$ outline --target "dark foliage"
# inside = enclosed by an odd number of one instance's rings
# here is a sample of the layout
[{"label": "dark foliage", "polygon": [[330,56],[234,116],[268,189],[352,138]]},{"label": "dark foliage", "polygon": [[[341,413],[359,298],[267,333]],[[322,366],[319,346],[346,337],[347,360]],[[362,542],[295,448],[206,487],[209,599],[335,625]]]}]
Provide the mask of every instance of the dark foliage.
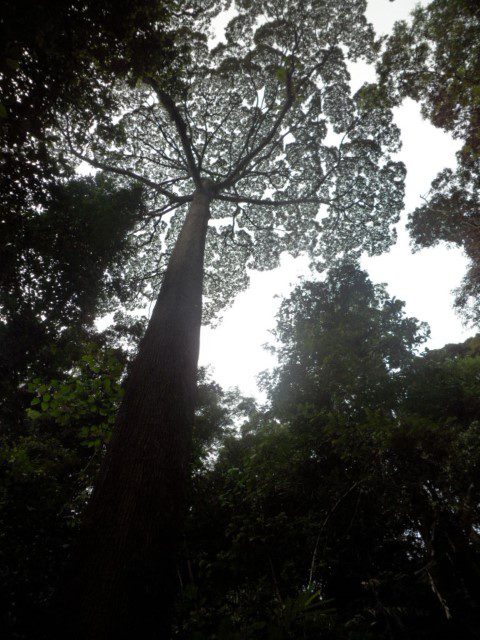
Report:
[{"label": "dark foliage", "polygon": [[424,327],[402,313],[402,303],[388,297],[383,288],[372,286],[365,274],[348,264],[334,270],[324,283],[312,283],[300,288],[282,305],[277,332],[280,367],[266,383],[273,401],[269,412],[252,414],[243,424],[241,436],[226,438],[214,468],[196,479],[193,507],[186,544],[187,555],[183,572],[178,634],[179,638],[338,638],[433,639],[475,636],[479,618],[478,469],[480,458],[478,419],[478,339],[416,357],[414,352],[426,333]]},{"label": "dark foliage", "polygon": [[112,180],[99,176],[74,180],[53,188],[45,207],[40,207],[25,214],[22,219],[3,226],[4,234],[0,257],[0,395],[1,399],[0,428],[3,435],[21,428],[26,400],[25,383],[38,375],[55,377],[57,367],[65,367],[79,354],[76,342],[79,337],[86,339],[97,313],[115,308],[115,301],[126,302],[136,284],[125,272],[123,264],[130,251],[128,233],[143,212],[142,188],[117,187]]},{"label": "dark foliage", "polygon": [[444,241],[456,244],[464,250],[471,264],[457,295],[457,306],[465,312],[466,317],[476,322],[480,319],[479,299],[480,285],[480,237],[479,233],[480,183],[480,6],[477,0],[434,0],[425,7],[417,7],[412,15],[411,23],[400,22],[395,25],[393,33],[388,39],[386,49],[379,69],[381,80],[395,104],[407,96],[420,102],[423,115],[435,125],[449,132],[463,143],[457,156],[458,164],[456,170],[447,169],[441,172],[433,182],[425,203],[411,214],[409,229],[417,247],[428,247]]}]

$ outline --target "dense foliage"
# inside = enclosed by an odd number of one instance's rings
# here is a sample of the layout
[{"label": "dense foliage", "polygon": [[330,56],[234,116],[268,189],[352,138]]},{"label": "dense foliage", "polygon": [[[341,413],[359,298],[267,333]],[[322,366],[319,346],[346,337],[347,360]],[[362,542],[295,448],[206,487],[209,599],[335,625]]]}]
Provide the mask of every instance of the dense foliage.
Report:
[{"label": "dense foliage", "polygon": [[[428,328],[403,313],[403,306],[350,262],[333,268],[324,282],[304,283],[281,305],[275,337],[280,366],[262,381],[271,399],[262,411],[252,401],[224,391],[201,373],[197,408],[189,517],[178,566],[179,592],[175,638],[428,638],[475,637],[479,613],[480,525],[478,473],[480,465],[479,397],[480,347],[477,338],[418,356]],[[55,379],[33,379],[28,387],[29,403],[22,437],[3,442],[1,488],[2,555],[2,599],[7,605],[1,625],[21,638],[40,638],[46,610],[77,528],[122,392],[121,382],[129,356],[119,345],[140,333],[119,320],[115,326],[81,347],[82,357]]]},{"label": "dense foliage", "polygon": [[[30,404],[25,413],[22,435],[12,438],[4,437],[1,442],[0,491],[1,570],[0,577],[0,628],[5,637],[49,640],[52,636],[53,623],[58,616],[56,610],[50,612],[52,597],[59,585],[72,546],[77,538],[82,512],[92,488],[106,444],[110,439],[116,412],[123,394],[123,380],[132,355],[119,345],[127,343],[133,347],[144,329],[141,324],[133,325],[118,317],[116,322],[105,332],[90,336],[90,341],[77,345],[80,356],[70,364],[68,370],[58,371],[55,379],[33,379],[25,390]],[[192,463],[192,473],[198,473],[209,465],[213,451],[218,447],[219,439],[231,430],[233,416],[239,404],[239,415],[244,411],[235,392],[226,393],[201,369],[199,379]]]},{"label": "dense foliage", "polygon": [[126,304],[133,286],[143,286],[125,272],[123,262],[131,253],[128,233],[144,210],[141,187],[117,187],[113,181],[99,175],[95,178],[76,179],[53,188],[45,206],[39,210],[24,213],[21,222],[3,225],[0,285],[0,396],[1,400],[0,417],[2,434],[20,432],[27,400],[26,383],[38,375],[55,377],[57,368],[68,367],[73,359],[79,356],[77,341],[87,338],[96,316],[107,310],[113,310],[119,302]]},{"label": "dense foliage", "polygon": [[241,434],[225,439],[214,468],[196,479],[190,526],[186,539],[186,555],[178,633],[181,638],[474,638],[479,620],[479,500],[478,471],[480,449],[478,373],[480,369],[479,339],[420,356],[414,352],[425,336],[425,327],[403,314],[402,305],[350,264],[332,270],[325,283],[312,283],[296,290],[281,308],[277,333],[280,365],[266,384],[272,401],[268,412],[254,413],[242,425]]}]

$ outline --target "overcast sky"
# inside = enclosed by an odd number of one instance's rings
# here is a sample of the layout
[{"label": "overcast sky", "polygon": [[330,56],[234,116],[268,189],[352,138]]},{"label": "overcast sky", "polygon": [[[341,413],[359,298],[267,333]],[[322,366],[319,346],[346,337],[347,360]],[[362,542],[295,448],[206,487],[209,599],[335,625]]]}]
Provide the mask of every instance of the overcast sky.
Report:
[{"label": "overcast sky", "polygon": [[[398,228],[399,240],[389,252],[379,257],[363,259],[362,266],[367,269],[373,281],[386,283],[390,294],[406,302],[406,313],[430,324],[431,331],[430,348],[440,347],[449,342],[458,342],[473,334],[473,329],[465,329],[452,307],[453,298],[452,290],[459,286],[466,267],[466,260],[458,249],[441,246],[412,254],[404,227],[408,213],[421,203],[421,196],[427,194],[431,181],[442,168],[455,166],[455,153],[460,144],[422,119],[419,107],[412,101],[407,101],[395,113],[395,118],[402,131],[403,147],[398,156],[407,166],[405,210],[402,221]],[[269,272],[252,273],[250,288],[237,296],[233,305],[224,315],[223,322],[215,329],[202,327],[200,364],[211,366],[214,379],[223,386],[238,386],[243,394],[259,396],[256,382],[257,373],[274,365],[273,356],[263,349],[262,345],[272,340],[269,331],[275,326],[275,317],[280,301],[301,278],[309,275],[307,258],[294,260],[285,255],[280,268]],[[369,0],[367,16],[379,34],[389,33],[395,20],[406,18],[417,2],[410,0]],[[353,89],[374,78],[374,72],[362,63],[351,66]]]}]

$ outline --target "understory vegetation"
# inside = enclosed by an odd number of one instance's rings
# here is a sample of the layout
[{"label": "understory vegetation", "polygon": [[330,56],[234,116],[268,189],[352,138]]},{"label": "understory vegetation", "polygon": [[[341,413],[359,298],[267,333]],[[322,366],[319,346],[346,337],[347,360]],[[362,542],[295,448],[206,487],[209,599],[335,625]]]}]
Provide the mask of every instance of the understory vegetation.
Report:
[{"label": "understory vegetation", "polygon": [[[475,637],[478,621],[479,584],[480,358],[480,337],[419,355],[418,350],[428,335],[427,326],[405,315],[402,302],[390,297],[383,287],[372,284],[366,273],[349,263],[331,269],[325,281],[302,284],[282,303],[275,336],[280,365],[262,381],[270,401],[265,409],[235,392],[225,392],[202,371],[199,378],[187,519],[177,565],[179,594],[173,638],[431,638]],[[79,527],[82,509],[96,474],[104,445],[108,442],[122,390],[121,382],[130,355],[116,343],[128,328],[119,325],[80,344],[77,358],[52,379],[34,379],[25,392],[30,401],[20,434],[2,444],[2,600],[11,604],[3,623],[18,629],[19,637],[35,637]]]}]

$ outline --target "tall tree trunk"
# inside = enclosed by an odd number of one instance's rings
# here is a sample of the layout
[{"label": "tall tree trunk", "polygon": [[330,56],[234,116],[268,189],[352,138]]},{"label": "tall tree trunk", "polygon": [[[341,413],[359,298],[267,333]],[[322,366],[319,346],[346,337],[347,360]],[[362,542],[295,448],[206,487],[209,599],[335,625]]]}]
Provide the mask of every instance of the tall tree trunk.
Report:
[{"label": "tall tree trunk", "polygon": [[68,597],[73,610],[69,637],[83,640],[138,639],[168,638],[176,582],[175,559],[184,505],[184,495],[189,466],[201,319],[204,249],[209,216],[210,196],[207,188],[196,192],[170,260],[156,305],[127,382],[125,395],[118,416],[112,440],[86,512],[78,551],[73,564],[75,575],[71,581],[73,586]]}]

